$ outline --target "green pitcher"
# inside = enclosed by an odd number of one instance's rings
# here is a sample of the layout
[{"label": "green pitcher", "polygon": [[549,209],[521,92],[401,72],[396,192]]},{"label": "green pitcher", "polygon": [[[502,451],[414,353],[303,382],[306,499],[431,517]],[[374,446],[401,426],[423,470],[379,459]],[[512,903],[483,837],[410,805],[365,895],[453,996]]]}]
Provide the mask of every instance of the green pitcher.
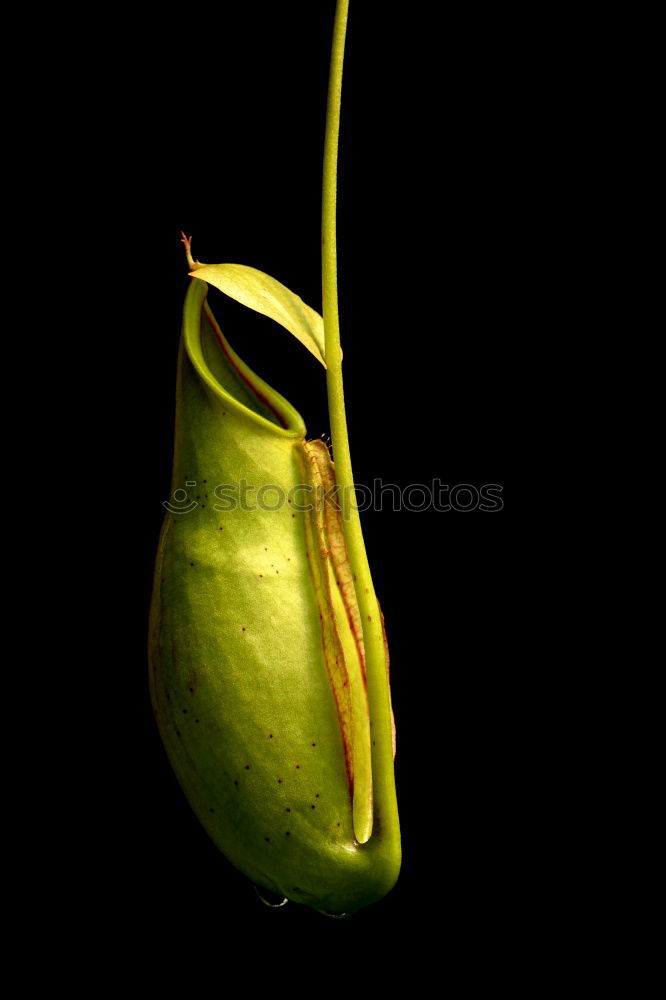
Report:
[{"label": "green pitcher", "polygon": [[[355,503],[343,396],[336,274],[336,172],[342,71],[348,0],[337,4],[329,88],[323,190],[323,318],[273,278],[252,268],[231,264],[208,266],[194,260],[186,241],[192,279],[186,298],[178,366],[175,446],[172,485],[173,503],[165,516],[156,565],[149,641],[151,698],[164,745],[181,786],[203,826],[227,858],[259,887],[330,914],[348,914],[384,896],[394,884],[400,868],[400,838],[393,772],[394,736],[388,678],[388,656],[382,617],[373,588]],[[304,422],[292,405],[250,370],[228,344],[206,301],[209,284],[278,322],[296,336],[326,368],[333,455],[321,440],[307,441]]]}]

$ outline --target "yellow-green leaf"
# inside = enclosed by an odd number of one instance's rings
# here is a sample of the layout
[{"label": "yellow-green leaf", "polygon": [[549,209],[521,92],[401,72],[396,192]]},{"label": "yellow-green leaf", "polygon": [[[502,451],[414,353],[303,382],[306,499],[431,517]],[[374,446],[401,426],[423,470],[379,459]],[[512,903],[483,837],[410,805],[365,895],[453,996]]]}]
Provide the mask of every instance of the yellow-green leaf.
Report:
[{"label": "yellow-green leaf", "polygon": [[323,318],[296,294],[271,276],[253,267],[230,263],[214,265],[201,264],[197,262],[191,276],[206,282],[242,304],[274,320],[290,332],[326,367]]}]

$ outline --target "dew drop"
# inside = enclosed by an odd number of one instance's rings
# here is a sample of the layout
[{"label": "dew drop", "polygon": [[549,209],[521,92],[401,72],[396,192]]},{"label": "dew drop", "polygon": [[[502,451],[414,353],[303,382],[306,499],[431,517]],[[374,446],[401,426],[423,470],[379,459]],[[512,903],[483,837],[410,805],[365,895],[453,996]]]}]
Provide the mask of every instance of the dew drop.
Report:
[{"label": "dew drop", "polygon": [[255,892],[263,904],[270,908],[280,908],[288,903],[287,897],[282,897],[267,890],[254,885]]}]

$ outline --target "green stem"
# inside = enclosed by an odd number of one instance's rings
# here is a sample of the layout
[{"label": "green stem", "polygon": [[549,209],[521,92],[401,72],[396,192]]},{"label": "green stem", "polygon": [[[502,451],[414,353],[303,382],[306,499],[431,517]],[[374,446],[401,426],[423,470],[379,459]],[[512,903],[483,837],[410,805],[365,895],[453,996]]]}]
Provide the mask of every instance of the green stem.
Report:
[{"label": "green stem", "polygon": [[328,399],[333,453],[337,481],[341,488],[345,539],[363,626],[370,718],[372,729],[372,764],[375,819],[380,819],[381,836],[399,836],[398,818],[393,769],[392,734],[387,666],[381,616],[370,573],[355,496],[344,399],[338,304],[336,226],[338,144],[343,66],[349,0],[337,0],[330,70],[324,156],[322,220],[322,278]]}]

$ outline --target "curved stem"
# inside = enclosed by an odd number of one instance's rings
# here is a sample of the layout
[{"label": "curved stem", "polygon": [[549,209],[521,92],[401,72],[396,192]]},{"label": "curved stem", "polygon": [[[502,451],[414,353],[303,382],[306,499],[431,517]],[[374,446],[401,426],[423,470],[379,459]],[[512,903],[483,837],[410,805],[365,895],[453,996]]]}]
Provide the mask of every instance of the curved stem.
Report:
[{"label": "curved stem", "polygon": [[338,306],[336,222],[338,144],[343,66],[349,0],[337,0],[329,80],[324,157],[322,221],[322,278],[328,399],[333,455],[343,508],[343,521],[346,545],[362,621],[372,738],[372,765],[375,814],[382,836],[399,836],[398,818],[393,770],[392,733],[386,655],[381,616],[370,573],[355,496],[344,399]]}]

